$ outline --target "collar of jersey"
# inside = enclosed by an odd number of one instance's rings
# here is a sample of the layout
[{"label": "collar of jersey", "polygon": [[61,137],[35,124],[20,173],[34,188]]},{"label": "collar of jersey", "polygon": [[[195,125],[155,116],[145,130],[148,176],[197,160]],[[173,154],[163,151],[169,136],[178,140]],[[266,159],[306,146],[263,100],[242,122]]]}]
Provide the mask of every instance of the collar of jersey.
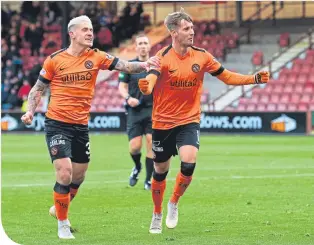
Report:
[{"label": "collar of jersey", "polygon": [[192,48],[189,47],[186,54],[182,56],[177,53],[173,47],[172,48],[172,49],[175,54],[178,58],[182,60],[189,56],[190,54],[190,49]]}]

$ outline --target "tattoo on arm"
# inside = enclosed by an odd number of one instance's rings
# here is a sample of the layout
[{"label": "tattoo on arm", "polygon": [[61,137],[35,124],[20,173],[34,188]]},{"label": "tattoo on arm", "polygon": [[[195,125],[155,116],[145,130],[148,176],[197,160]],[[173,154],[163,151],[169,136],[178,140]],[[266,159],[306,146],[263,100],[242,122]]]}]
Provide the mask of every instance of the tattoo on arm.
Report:
[{"label": "tattoo on arm", "polygon": [[131,74],[136,73],[140,73],[146,71],[145,63],[143,62],[130,62],[119,59],[119,60],[115,66],[115,68],[113,69],[120,71]]},{"label": "tattoo on arm", "polygon": [[38,79],[36,83],[33,87],[30,92],[28,96],[28,111],[32,112],[34,114],[35,111],[37,107],[40,102],[41,98],[42,95],[45,90],[49,85],[44,83],[39,80]]}]

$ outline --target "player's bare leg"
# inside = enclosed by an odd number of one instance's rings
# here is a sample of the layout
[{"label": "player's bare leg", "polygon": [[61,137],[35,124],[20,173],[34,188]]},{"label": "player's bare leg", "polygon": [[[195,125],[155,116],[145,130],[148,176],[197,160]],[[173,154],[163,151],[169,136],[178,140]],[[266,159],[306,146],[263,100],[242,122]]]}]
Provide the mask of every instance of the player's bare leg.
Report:
[{"label": "player's bare leg", "polygon": [[171,229],[176,227],[178,223],[178,202],[180,198],[184,193],[192,180],[192,176],[195,168],[196,157],[198,150],[196,147],[189,145],[184,146],[180,147],[179,151],[181,162],[181,170],[176,177],[176,181],[173,193],[170,200],[168,204],[168,210],[166,220],[166,226]]},{"label": "player's bare leg", "polygon": [[54,187],[54,202],[55,206],[56,216],[58,220],[58,237],[61,239],[73,239],[75,238],[70,230],[70,223],[68,219],[68,213],[70,202],[70,184],[72,180],[72,166],[70,158],[64,158],[60,159],[54,160],[54,164],[56,172],[56,183]]},{"label": "player's bare leg", "polygon": [[129,180],[129,185],[133,187],[134,186],[136,185],[139,177],[139,173],[140,173],[142,168],[141,159],[142,138],[142,137],[143,136],[138,136],[130,140],[129,144],[129,148],[131,156],[135,165],[136,166],[132,168],[131,174]]},{"label": "player's bare leg", "polygon": [[144,184],[144,189],[147,190],[151,190],[151,179],[154,167],[153,159],[152,142],[152,134],[146,134],[146,152],[147,150],[146,159],[146,178]]},{"label": "player's bare leg", "polygon": [[158,163],[154,163],[154,169],[152,183],[152,197],[154,205],[153,215],[150,227],[149,232],[153,234],[158,234],[162,233],[162,206],[164,193],[166,186],[166,177],[168,173],[170,163],[170,159],[169,158],[166,162]]}]

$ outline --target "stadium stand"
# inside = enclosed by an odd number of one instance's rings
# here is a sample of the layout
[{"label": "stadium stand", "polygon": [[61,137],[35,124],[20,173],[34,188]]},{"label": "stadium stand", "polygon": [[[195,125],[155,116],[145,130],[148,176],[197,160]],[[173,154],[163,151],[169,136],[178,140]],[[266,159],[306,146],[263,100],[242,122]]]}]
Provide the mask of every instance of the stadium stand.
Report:
[{"label": "stadium stand", "polygon": [[[56,2],[43,2],[43,15],[38,2],[23,2],[18,11],[11,10],[9,5],[5,5],[2,9],[2,38],[1,42],[2,54],[2,110],[20,110],[26,107],[26,99],[30,88],[36,80],[41,66],[46,56],[62,47],[61,29],[62,18],[61,11]],[[94,47],[111,52],[121,57],[131,59],[136,55],[132,42],[135,34],[144,30],[151,39],[153,44],[151,54],[155,54],[159,49],[171,43],[171,39],[162,24],[149,29],[145,28],[151,24],[150,15],[144,12],[142,2],[128,2],[115,16],[108,10],[103,2],[73,2],[70,11],[70,18],[77,15],[86,14],[91,17],[95,31]],[[242,44],[240,49],[240,38],[238,32],[233,29],[225,30],[217,20],[195,21],[195,46],[203,47],[225,63],[228,69],[246,73],[247,66],[241,60],[248,60],[255,68],[262,66],[273,52],[274,46],[268,41],[273,39],[270,34],[263,39],[268,46],[272,45],[272,49],[265,50],[263,46],[258,46],[253,37],[250,44]],[[310,69],[308,63],[301,65],[297,63],[311,58],[306,58],[296,62],[292,69],[284,69],[277,80],[272,80],[265,90],[258,88],[254,89],[252,98],[241,98],[237,108],[230,107],[226,110],[282,110],[288,108],[293,90],[299,95],[305,91],[307,95],[313,88],[310,77],[307,72]],[[118,92],[118,72],[113,72],[98,81],[92,106],[91,111],[123,111],[123,101]],[[216,94],[212,93],[215,88],[222,94],[222,85],[212,82],[209,77],[205,75],[205,84],[202,98],[202,108],[207,111],[209,102],[212,98],[216,98]],[[298,98],[295,94],[288,110],[312,108],[312,96],[303,95]],[[276,40],[278,50],[287,48],[295,37],[285,29]],[[270,95],[266,92],[274,89],[279,92],[284,89],[281,82],[287,78],[291,85],[285,87],[283,96]],[[37,110],[44,111],[48,101],[49,90]],[[305,69],[305,73],[298,75],[297,69]],[[265,102],[258,106],[256,102],[261,99]],[[267,100],[273,102],[266,106]],[[291,84],[297,79],[297,85]],[[232,68],[232,65],[242,66]],[[132,22],[137,25],[128,25]]]},{"label": "stadium stand", "polygon": [[305,111],[314,109],[314,74],[313,76],[314,69],[313,65],[314,61],[314,50],[309,49],[303,57],[295,59],[286,67],[281,70],[277,79],[272,78],[265,88],[259,87],[253,89],[251,97],[244,97],[239,100],[239,104],[236,108],[230,107],[226,108],[226,111]]}]

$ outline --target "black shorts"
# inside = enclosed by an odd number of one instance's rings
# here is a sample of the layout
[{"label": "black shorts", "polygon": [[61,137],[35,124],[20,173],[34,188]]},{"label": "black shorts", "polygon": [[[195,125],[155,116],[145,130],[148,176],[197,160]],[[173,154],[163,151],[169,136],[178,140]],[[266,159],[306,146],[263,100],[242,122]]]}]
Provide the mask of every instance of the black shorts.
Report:
[{"label": "black shorts", "polygon": [[189,123],[191,124],[181,125],[176,127],[168,130],[153,129],[152,138],[153,149],[154,155],[154,162],[164,162],[168,160],[172,156],[178,155],[178,149],[182,146],[186,145],[190,145],[195,146],[198,150],[200,145],[199,139],[200,131],[200,123]]},{"label": "black shorts", "polygon": [[52,162],[57,159],[66,158],[70,158],[72,162],[81,163],[88,163],[90,160],[90,153],[89,132],[88,125],[72,124],[62,122],[51,119],[46,117],[45,122],[46,141],[48,147]]},{"label": "black shorts", "polygon": [[151,112],[152,108],[143,108],[138,111],[134,109],[130,109],[128,110],[127,121],[127,133],[129,140],[130,140],[136,137],[148,134],[152,134],[152,127]]}]

